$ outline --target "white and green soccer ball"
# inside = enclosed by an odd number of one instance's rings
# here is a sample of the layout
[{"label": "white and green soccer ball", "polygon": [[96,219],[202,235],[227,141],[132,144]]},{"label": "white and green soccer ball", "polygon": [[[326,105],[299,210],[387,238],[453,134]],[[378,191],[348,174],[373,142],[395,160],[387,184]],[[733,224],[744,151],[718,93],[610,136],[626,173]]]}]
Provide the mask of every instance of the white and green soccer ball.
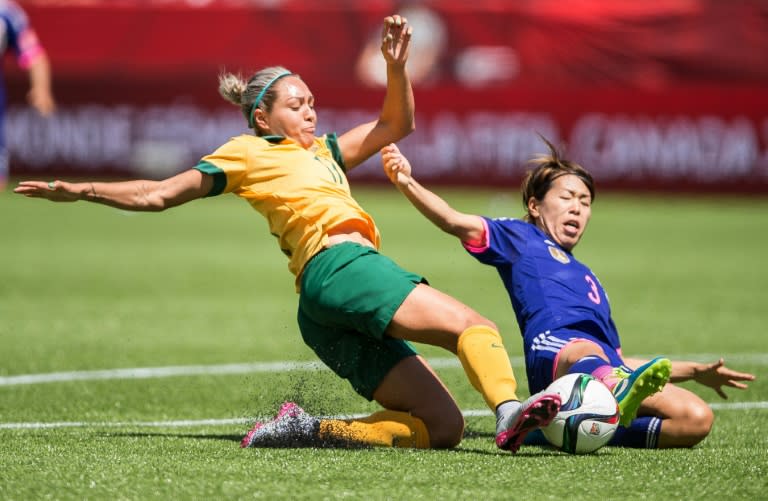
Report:
[{"label": "white and green soccer ball", "polygon": [[554,381],[547,389],[547,393],[559,393],[562,402],[560,410],[551,423],[542,429],[543,434],[552,445],[562,451],[574,454],[582,454],[594,452],[608,443],[613,436],[619,424],[619,407],[614,395],[607,386],[589,374],[577,373],[563,376]]}]

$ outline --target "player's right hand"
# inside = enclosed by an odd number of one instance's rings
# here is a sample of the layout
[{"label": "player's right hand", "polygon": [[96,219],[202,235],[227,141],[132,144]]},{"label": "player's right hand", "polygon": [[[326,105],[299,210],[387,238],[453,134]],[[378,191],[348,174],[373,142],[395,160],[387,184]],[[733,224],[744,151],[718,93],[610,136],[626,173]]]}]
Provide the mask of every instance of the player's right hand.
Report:
[{"label": "player's right hand", "polygon": [[32,198],[43,198],[57,202],[73,202],[80,199],[80,193],[73,189],[73,185],[69,183],[57,180],[48,182],[40,181],[21,181],[13,191],[24,196]]},{"label": "player's right hand", "polygon": [[390,144],[381,149],[383,167],[386,174],[392,183],[398,186],[407,186],[411,181],[411,173],[412,171],[410,163],[395,144]]}]

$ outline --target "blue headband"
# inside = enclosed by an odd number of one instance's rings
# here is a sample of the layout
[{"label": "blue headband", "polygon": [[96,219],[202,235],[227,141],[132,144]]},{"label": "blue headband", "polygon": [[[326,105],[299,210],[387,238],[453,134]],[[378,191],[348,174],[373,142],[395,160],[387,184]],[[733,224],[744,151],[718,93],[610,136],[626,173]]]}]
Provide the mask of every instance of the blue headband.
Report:
[{"label": "blue headband", "polygon": [[267,90],[279,79],[292,74],[290,71],[286,71],[277,75],[270,80],[264,87],[257,96],[252,105],[250,111],[248,118],[249,127],[253,128],[255,127],[254,120],[253,116],[256,108],[258,106]]}]

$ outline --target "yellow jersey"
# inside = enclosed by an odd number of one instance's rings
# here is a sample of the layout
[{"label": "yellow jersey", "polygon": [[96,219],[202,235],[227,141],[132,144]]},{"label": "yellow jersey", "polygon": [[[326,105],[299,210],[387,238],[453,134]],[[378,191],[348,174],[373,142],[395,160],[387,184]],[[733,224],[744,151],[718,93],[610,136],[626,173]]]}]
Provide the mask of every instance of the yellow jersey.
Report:
[{"label": "yellow jersey", "polygon": [[328,231],[343,223],[350,223],[379,249],[380,234],[373,220],[352,197],[336,135],[329,134],[316,138],[310,149],[305,149],[293,140],[280,136],[255,136],[246,134],[235,137],[201,160],[195,168],[213,177],[214,185],[208,197],[230,192],[244,199],[266,218],[270,231],[277,239],[280,248],[289,258],[288,269],[295,275],[298,290],[299,278],[305,264],[328,243]]}]

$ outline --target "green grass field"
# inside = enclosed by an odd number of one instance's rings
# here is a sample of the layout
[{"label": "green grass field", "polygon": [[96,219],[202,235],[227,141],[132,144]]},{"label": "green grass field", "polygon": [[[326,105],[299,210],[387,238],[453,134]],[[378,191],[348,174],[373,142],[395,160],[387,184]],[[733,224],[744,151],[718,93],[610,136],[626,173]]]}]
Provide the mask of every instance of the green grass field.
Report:
[{"label": "green grass field", "polygon": [[[284,399],[294,399],[315,415],[351,415],[377,409],[326,370],[298,365],[292,368],[274,362],[313,362],[315,356],[303,345],[295,323],[296,296],[287,265],[261,217],[231,195],[198,202],[160,214],[135,214],[84,203],[65,205],[27,199],[4,192],[0,202],[0,499],[473,499],[764,499],[768,490],[768,348],[765,331],[768,320],[768,198],[700,198],[599,194],[591,226],[575,254],[592,267],[609,293],[626,354],[714,360],[722,354],[730,366],[759,376],[748,391],[730,390],[726,402],[708,389],[685,384],[715,406],[716,422],[711,436],[695,449],[654,451],[605,448],[590,456],[571,456],[540,447],[525,447],[515,456],[497,450],[493,443],[494,420],[449,354],[427,346],[423,349],[468,414],[466,439],[452,451],[310,449],[239,449],[239,441],[255,417],[270,417]],[[394,189],[359,188],[356,196],[378,221],[383,235],[383,252],[494,320],[503,332],[521,384],[521,394],[527,396],[519,335],[506,294],[494,270],[475,263],[452,238],[431,227]],[[459,209],[494,216],[520,216],[517,190],[506,193],[466,189],[437,189]]]}]

